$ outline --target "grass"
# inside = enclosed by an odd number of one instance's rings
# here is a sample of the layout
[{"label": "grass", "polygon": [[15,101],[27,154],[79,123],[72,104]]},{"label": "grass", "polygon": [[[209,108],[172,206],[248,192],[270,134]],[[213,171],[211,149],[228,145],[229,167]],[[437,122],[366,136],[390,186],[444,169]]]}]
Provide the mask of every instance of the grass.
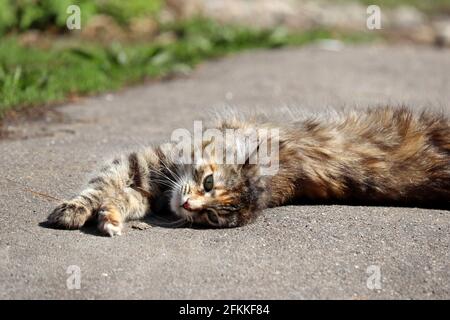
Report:
[{"label": "grass", "polygon": [[237,26],[223,26],[208,20],[195,19],[163,27],[163,32],[173,32],[177,40],[169,43],[142,43],[126,44],[116,43],[105,45],[90,43],[79,43],[64,47],[38,48],[22,47],[15,37],[4,39],[0,42],[0,120],[8,110],[17,110],[34,106],[64,102],[70,97],[104,92],[117,89],[125,85],[135,83],[147,78],[160,77],[179,72],[187,72],[203,60],[251,48],[272,48],[305,44],[320,39],[335,38],[351,42],[367,41],[374,36],[366,34],[338,34],[325,30],[315,30],[295,34],[289,33],[283,29],[276,29],[271,31],[255,30]]},{"label": "grass", "polygon": [[71,5],[77,5],[82,13],[81,18],[83,26],[93,15],[107,15],[116,22],[122,25],[127,26],[133,18],[157,16],[164,4],[164,0],[134,0],[130,1],[116,0],[31,0],[0,0],[0,35],[16,30],[23,31],[33,29],[46,30],[50,28],[61,32],[65,31],[66,21],[68,15],[67,8]]}]

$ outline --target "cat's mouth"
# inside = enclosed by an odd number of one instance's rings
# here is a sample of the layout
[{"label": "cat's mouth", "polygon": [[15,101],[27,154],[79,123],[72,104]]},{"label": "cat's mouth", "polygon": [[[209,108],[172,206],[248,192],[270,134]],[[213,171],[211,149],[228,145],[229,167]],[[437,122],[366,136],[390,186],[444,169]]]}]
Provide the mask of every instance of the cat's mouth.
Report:
[{"label": "cat's mouth", "polygon": [[192,208],[188,208],[187,206],[183,207],[184,203],[180,204],[180,202],[181,202],[179,198],[175,196],[171,201],[171,208],[174,213],[178,216],[184,219],[189,222],[195,222],[196,218],[198,214],[198,210],[193,210]]},{"label": "cat's mouth", "polygon": [[187,209],[182,205],[178,208],[180,213],[179,215],[191,222],[203,225],[207,225],[217,227],[221,225],[220,219],[218,215],[214,210],[210,209]]},{"label": "cat's mouth", "polygon": [[198,207],[194,205],[190,204],[190,202],[182,197],[181,194],[177,193],[178,194],[174,194],[171,200],[171,207],[174,212],[180,217],[190,222],[202,225],[207,225],[215,227],[221,226],[223,222],[221,217],[219,215],[215,210],[210,208]]},{"label": "cat's mouth", "polygon": [[176,212],[179,216],[188,218],[190,217],[194,217],[195,213],[196,212],[192,210],[188,210],[186,209],[181,205],[177,208],[177,212]]}]

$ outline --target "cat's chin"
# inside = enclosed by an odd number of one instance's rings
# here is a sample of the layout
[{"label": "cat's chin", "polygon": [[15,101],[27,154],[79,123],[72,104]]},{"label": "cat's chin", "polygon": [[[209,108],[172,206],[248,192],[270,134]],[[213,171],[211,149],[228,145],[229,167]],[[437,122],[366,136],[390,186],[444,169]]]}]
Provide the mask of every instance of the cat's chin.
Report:
[{"label": "cat's chin", "polygon": [[181,207],[172,207],[172,211],[179,217],[184,219],[188,219],[189,215],[190,217],[190,212],[186,210]]}]

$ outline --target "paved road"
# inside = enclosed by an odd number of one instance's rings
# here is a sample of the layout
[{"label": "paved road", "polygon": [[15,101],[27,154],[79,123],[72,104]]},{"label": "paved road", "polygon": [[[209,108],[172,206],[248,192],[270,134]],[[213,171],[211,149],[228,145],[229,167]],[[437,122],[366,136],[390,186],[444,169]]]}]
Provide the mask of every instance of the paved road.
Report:
[{"label": "paved road", "polygon": [[[189,77],[131,88],[120,93],[91,98],[58,109],[64,116],[63,122],[49,123],[44,120],[13,129],[28,139],[0,140],[0,298],[203,298],[286,298],[290,299],[319,298],[367,299],[390,298],[450,298],[450,211],[409,208],[326,206],[290,206],[267,210],[256,223],[238,229],[214,230],[175,229],[155,227],[142,231],[127,226],[124,236],[112,238],[97,236],[91,229],[70,231],[48,229],[40,226],[54,203],[42,196],[25,190],[5,177],[39,192],[62,198],[69,197],[79,190],[88,173],[113,154],[167,138],[174,128],[192,128],[193,120],[202,118],[208,108],[229,104],[242,108],[256,108],[270,111],[285,105],[294,105],[316,111],[328,106],[364,106],[368,104],[405,103],[415,107],[426,106],[450,110],[450,52],[424,48],[392,47],[347,47],[336,53],[316,47],[245,53],[202,65]],[[67,290],[67,270],[73,264],[81,269],[81,289]],[[372,290],[367,287],[367,278],[378,271],[381,275],[381,290]]]}]

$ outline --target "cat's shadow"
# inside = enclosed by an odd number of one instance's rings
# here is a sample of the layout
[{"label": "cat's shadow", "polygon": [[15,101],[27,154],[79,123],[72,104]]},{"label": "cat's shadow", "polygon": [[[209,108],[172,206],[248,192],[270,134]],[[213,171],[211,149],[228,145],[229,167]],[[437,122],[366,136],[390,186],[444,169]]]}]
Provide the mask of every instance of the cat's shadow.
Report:
[{"label": "cat's shadow", "polygon": [[[361,201],[311,201],[304,200],[293,202],[285,205],[304,206],[316,206],[343,205],[352,207],[353,206],[378,207],[397,208],[415,208],[450,211],[450,201],[444,201],[427,205],[419,204],[408,204],[395,202],[389,203],[365,203]],[[131,225],[130,229],[141,229],[133,227],[133,224],[142,223],[146,224],[150,227],[157,227],[173,229],[178,228],[185,228],[201,230],[214,229],[217,228],[202,225],[198,225],[183,221],[176,217],[174,214],[165,212],[152,212],[141,219],[131,222],[129,222]],[[97,230],[97,219],[95,217],[87,222],[79,231],[85,234],[96,236],[106,236]],[[52,229],[63,229],[49,223],[48,221],[38,223],[40,227]]]},{"label": "cat's shadow", "polygon": [[[146,224],[150,228],[154,227],[169,228],[169,229],[182,228],[196,229],[200,230],[211,229],[210,227],[199,225],[192,224],[186,221],[182,221],[174,215],[170,213],[163,213],[160,212],[156,213],[151,213],[141,219],[133,221],[127,222],[130,226],[127,227],[130,229],[134,229],[138,231],[144,231],[145,227],[141,230],[132,226],[141,223]],[[107,235],[102,234],[97,228],[97,221],[96,216],[85,223],[85,225],[79,229],[78,229],[81,233],[94,236],[107,237]],[[52,224],[47,221],[39,222],[40,227],[48,229],[63,230],[67,230]]]},{"label": "cat's shadow", "polygon": [[[96,236],[103,236],[97,229],[95,221],[91,220],[87,221],[85,225],[81,228],[76,230],[85,234]],[[42,228],[58,230],[71,231],[76,231],[70,229],[68,230],[58,226],[56,226],[52,224],[47,221],[43,221],[38,224]]]},{"label": "cat's shadow", "polygon": [[415,208],[433,210],[439,210],[450,211],[450,199],[448,200],[437,201],[432,203],[417,203],[393,201],[381,201],[377,202],[373,201],[353,200],[314,200],[300,199],[302,200],[292,201],[291,203],[287,203],[284,205],[305,206],[327,206],[336,205],[352,207],[358,206],[367,207],[402,208]]}]

